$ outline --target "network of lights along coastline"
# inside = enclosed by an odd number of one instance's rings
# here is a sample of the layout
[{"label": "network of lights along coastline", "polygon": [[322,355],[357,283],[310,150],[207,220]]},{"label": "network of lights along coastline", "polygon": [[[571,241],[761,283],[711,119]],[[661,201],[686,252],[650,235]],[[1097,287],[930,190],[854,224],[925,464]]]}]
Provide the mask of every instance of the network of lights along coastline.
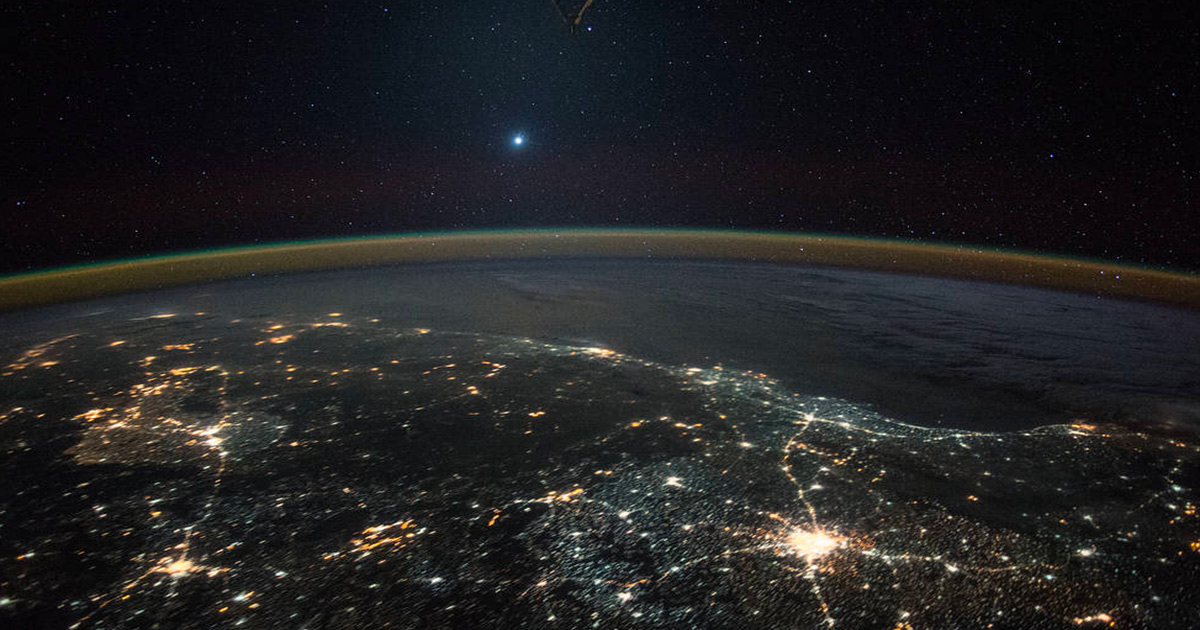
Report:
[{"label": "network of lights along coastline", "polygon": [[370,316],[334,313],[313,320],[224,317],[177,313],[54,335],[15,351],[0,371],[0,473],[6,480],[0,507],[0,618],[50,627],[220,627],[539,626],[902,628],[963,627],[1186,627],[1196,615],[1187,596],[1200,576],[1200,520],[1193,486],[1200,449],[1189,437],[1087,421],[1004,434],[931,429],[894,422],[849,402],[788,392],[768,376],[725,366],[667,366],[607,349],[492,335],[389,327]]}]

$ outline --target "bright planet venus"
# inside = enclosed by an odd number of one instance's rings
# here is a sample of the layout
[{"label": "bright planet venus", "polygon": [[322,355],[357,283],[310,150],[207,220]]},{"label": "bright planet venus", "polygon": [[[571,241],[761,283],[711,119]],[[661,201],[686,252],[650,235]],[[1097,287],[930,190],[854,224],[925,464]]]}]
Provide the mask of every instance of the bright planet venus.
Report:
[{"label": "bright planet venus", "polygon": [[[663,231],[539,231],[426,235],[243,248],[62,270],[0,279],[7,307],[0,373],[0,615],[6,627],[118,628],[601,627],[690,628],[1189,628],[1199,613],[1190,595],[1200,575],[1200,441],[1196,433],[1200,339],[1195,326],[1195,277],[1083,261],[819,236]],[[1019,267],[1034,286],[987,283]]]}]

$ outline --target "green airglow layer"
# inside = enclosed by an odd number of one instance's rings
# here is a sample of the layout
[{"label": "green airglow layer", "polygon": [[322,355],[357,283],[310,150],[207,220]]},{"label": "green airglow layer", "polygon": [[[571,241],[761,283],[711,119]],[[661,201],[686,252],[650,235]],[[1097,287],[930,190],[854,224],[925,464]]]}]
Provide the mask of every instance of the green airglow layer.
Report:
[{"label": "green airglow layer", "polygon": [[0,310],[9,310],[150,289],[249,276],[391,264],[452,261],[573,258],[715,259],[822,265],[1002,282],[1200,307],[1200,275],[1101,260],[987,248],[825,234],[731,230],[604,228],[542,228],[481,231],[445,231],[294,241],[210,249],[70,266],[0,277]]}]

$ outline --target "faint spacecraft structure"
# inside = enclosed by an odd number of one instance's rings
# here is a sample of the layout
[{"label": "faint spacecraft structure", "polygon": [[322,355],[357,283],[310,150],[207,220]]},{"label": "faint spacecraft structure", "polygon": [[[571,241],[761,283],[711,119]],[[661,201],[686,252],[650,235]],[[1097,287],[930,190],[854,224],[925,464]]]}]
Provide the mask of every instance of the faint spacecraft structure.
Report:
[{"label": "faint spacecraft structure", "polygon": [[571,33],[576,33],[581,23],[584,14],[589,7],[593,4],[594,0],[552,0],[552,2],[562,18],[570,29]]}]

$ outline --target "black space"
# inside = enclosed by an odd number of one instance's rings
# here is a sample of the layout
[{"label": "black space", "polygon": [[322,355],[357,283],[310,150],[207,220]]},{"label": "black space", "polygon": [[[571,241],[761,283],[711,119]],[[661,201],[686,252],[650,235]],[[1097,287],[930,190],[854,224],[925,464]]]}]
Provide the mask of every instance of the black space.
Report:
[{"label": "black space", "polygon": [[540,226],[678,226],[796,230],[967,243],[1197,269],[1197,78],[1200,74],[1200,34],[1189,3],[812,2],[754,1],[684,3],[596,0],[573,35],[550,0],[496,2],[271,3],[166,1],[9,3],[0,11],[4,120],[0,181],[0,271],[229,244],[412,230]]}]

